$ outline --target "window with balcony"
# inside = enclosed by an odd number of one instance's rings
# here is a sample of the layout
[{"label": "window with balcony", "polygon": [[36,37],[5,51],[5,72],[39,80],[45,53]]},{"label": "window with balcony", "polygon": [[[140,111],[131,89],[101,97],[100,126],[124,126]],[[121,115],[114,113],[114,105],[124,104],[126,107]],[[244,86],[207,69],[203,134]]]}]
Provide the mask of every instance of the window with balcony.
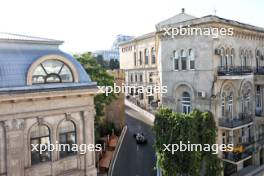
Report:
[{"label": "window with balcony", "polygon": [[191,111],[191,98],[189,93],[188,92],[184,92],[182,93],[181,102],[182,112],[186,114],[190,113]]},{"label": "window with balcony", "polygon": [[174,51],[173,54],[174,66],[174,70],[179,70],[179,55],[177,51]]},{"label": "window with balcony", "polygon": [[250,90],[247,91],[247,92],[243,94],[242,107],[242,112],[245,113],[250,113]]},{"label": "window with balcony", "polygon": [[230,118],[233,118],[233,93],[229,93],[231,94],[227,97],[227,101],[228,109],[227,107],[228,112],[227,110],[228,113],[228,117]]},{"label": "window with balcony", "polygon": [[233,67],[234,65],[234,60],[235,52],[233,48],[232,47],[230,55],[229,66]]},{"label": "window with balcony", "polygon": [[257,85],[256,90],[256,112],[255,112],[257,116],[261,116],[262,112],[262,105],[261,90],[260,85]]},{"label": "window with balcony", "polygon": [[223,118],[225,115],[225,93],[223,93],[221,99],[221,114]]},{"label": "window with balcony", "polygon": [[225,51],[224,48],[221,48],[220,57],[220,63],[221,67],[225,67],[226,65],[225,55]]}]

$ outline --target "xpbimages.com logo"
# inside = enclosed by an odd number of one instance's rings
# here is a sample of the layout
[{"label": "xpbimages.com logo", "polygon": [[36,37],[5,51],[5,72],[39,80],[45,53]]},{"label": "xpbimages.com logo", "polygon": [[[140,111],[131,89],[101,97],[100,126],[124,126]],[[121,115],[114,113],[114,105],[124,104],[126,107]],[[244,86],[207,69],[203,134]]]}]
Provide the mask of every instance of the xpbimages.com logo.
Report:
[{"label": "xpbimages.com logo", "polygon": [[123,82],[121,86],[120,86],[115,83],[114,82],[114,86],[97,86],[99,90],[98,89],[98,93],[103,93],[107,96],[112,93],[118,94],[121,93],[125,93],[129,94],[133,93],[137,93],[141,94],[142,93],[146,94],[146,96],[151,96],[155,94],[163,94],[167,93],[167,86],[160,86],[156,85],[142,86],[125,85]]},{"label": "xpbimages.com logo", "polygon": [[174,38],[177,36],[191,36],[195,35],[206,36],[212,36],[212,38],[216,38],[219,36],[232,36],[234,33],[233,28],[221,28],[207,27],[203,28],[195,27],[190,27],[190,25],[189,25],[186,27],[181,25],[178,27],[174,27],[176,28],[170,27],[166,28],[162,28],[163,34],[163,36],[171,36],[169,37]]}]

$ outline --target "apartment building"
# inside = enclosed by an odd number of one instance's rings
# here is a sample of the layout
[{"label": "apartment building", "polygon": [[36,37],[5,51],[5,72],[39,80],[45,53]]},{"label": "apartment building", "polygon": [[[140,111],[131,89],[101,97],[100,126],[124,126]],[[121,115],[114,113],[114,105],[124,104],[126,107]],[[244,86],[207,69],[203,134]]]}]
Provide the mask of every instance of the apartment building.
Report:
[{"label": "apartment building", "polygon": [[[126,93],[126,98],[144,109],[151,111],[157,108],[160,100],[160,94],[153,92],[152,86],[159,86],[159,79],[157,67],[156,37],[155,32],[153,32],[135,38],[132,40],[120,44],[120,68],[125,71],[125,84],[131,87],[131,91]],[[142,87],[140,86],[144,87],[145,92],[139,91],[138,87]]]},{"label": "apartment building", "polygon": [[[214,115],[218,129],[218,133],[217,144],[227,144],[231,143],[235,146],[233,152],[220,152],[219,156],[223,161],[224,171],[224,175],[231,175],[235,173],[241,174],[246,172],[249,173],[258,167],[264,164],[264,115],[263,110],[264,62],[264,28],[241,23],[233,20],[229,20],[211,15],[199,18],[186,14],[183,8],[182,13],[156,24],[155,40],[156,52],[158,63],[156,68],[161,86],[167,86],[168,93],[159,95],[162,106],[166,106],[178,112],[188,113],[195,108],[206,111],[207,110],[211,111]],[[232,29],[232,35],[220,35],[216,36],[199,34],[200,35],[178,35],[176,36],[164,35],[164,28],[171,29],[180,27],[207,28],[212,28],[221,30],[221,28]],[[126,68],[134,68],[134,62],[133,51],[130,55],[125,56],[121,55],[121,61],[126,63],[125,71],[128,73],[132,70]],[[127,74],[126,81],[132,80]],[[141,71],[148,70],[143,67]]]}]

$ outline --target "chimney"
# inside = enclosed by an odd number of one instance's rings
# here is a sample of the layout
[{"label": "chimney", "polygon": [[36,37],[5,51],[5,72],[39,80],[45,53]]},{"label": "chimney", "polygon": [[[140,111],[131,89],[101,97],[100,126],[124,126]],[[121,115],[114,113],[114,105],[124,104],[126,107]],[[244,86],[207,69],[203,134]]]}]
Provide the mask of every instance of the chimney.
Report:
[{"label": "chimney", "polygon": [[181,11],[183,13],[185,13],[185,8],[182,8]]}]

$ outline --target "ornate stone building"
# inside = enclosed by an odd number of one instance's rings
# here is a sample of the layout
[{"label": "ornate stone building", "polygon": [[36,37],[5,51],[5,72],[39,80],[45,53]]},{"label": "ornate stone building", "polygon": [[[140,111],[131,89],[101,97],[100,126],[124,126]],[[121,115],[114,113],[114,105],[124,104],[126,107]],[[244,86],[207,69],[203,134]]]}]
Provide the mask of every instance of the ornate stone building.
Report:
[{"label": "ornate stone building", "polygon": [[[136,87],[143,86],[147,90],[149,86],[159,86],[159,80],[157,66],[158,65],[156,49],[156,42],[155,33],[154,32],[137,37],[134,39],[120,44],[120,68],[124,70],[125,74],[125,84],[132,87],[134,86]],[[160,100],[160,94],[154,93],[151,95],[146,91],[142,93],[137,90],[137,88],[132,88],[132,91],[126,94],[126,97],[131,101],[141,107],[150,111],[156,109],[158,104]]]},{"label": "ornate stone building", "polygon": [[[156,25],[155,42],[158,62],[157,69],[161,86],[167,86],[169,92],[160,95],[161,104],[179,112],[188,113],[193,109],[209,110],[214,114],[218,129],[218,134],[217,143],[222,144],[227,144],[232,143],[235,147],[234,152],[220,152],[219,156],[223,161],[224,171],[225,175],[230,175],[234,173],[254,172],[260,166],[264,164],[264,153],[263,149],[264,139],[263,91],[264,81],[264,29],[262,28],[226,19],[211,15],[199,18],[189,15],[183,12]],[[194,28],[214,28],[219,30],[222,28],[228,29],[232,28],[233,35],[218,35],[217,37],[210,35],[178,35],[173,37],[164,34],[164,28],[170,29],[179,27]],[[133,55],[127,56],[121,55],[121,60],[128,64],[133,65]]]},{"label": "ornate stone building", "polygon": [[45,150],[41,152],[32,149],[32,144],[40,144],[45,145],[58,143],[71,145],[75,144],[82,145],[80,144],[94,145],[94,105],[93,98],[97,91],[96,84],[92,82],[78,61],[70,55],[61,51],[58,47],[62,43],[61,41],[2,33],[0,35],[0,176],[6,176],[67,175],[78,176],[76,175],[96,176],[95,161],[95,155],[93,150],[89,150],[84,154],[68,149],[64,151],[51,151]]}]

